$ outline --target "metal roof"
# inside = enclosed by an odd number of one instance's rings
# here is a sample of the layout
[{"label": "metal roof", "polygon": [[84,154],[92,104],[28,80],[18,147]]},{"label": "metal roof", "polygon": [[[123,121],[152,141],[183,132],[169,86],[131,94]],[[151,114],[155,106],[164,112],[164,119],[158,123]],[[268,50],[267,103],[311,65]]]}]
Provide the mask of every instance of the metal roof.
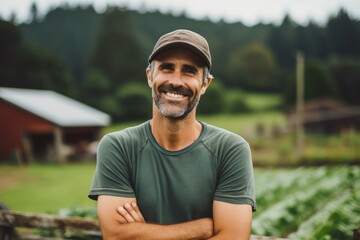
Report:
[{"label": "metal roof", "polygon": [[107,126],[110,122],[110,115],[95,109],[82,103],[53,91],[45,90],[21,89],[0,87],[0,98],[36,115],[53,123],[59,126],[68,127],[91,126]]}]

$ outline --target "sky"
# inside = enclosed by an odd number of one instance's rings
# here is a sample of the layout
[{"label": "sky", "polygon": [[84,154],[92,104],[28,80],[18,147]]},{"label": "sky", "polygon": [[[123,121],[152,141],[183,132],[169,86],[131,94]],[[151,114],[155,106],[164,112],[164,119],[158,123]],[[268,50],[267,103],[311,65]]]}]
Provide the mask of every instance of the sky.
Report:
[{"label": "sky", "polygon": [[102,12],[109,5],[127,6],[132,9],[136,9],[159,10],[165,13],[172,13],[177,14],[185,12],[187,16],[197,19],[207,18],[214,21],[219,21],[221,18],[227,22],[236,22],[240,21],[249,26],[261,22],[279,24],[287,12],[296,23],[305,25],[311,20],[321,25],[326,23],[329,16],[334,15],[338,12],[340,8],[344,8],[348,13],[352,17],[360,20],[360,0],[248,0],[246,1],[240,0],[143,0],[65,0],[0,0],[0,16],[4,19],[9,20],[12,13],[16,13],[16,19],[18,23],[25,22],[29,19],[30,6],[34,1],[36,3],[41,17],[50,9],[66,3],[72,6],[88,4],[93,4],[97,12]]}]

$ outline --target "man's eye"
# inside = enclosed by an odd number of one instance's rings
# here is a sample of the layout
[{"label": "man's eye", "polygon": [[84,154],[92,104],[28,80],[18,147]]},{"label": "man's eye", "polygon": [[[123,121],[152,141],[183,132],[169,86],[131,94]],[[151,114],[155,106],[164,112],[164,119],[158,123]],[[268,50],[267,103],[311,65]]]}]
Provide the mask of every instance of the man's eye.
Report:
[{"label": "man's eye", "polygon": [[163,68],[162,71],[165,72],[171,72],[173,70],[170,68]]},{"label": "man's eye", "polygon": [[195,67],[191,66],[186,66],[183,68],[183,72],[188,75],[193,75],[197,74],[197,69]]},{"label": "man's eye", "polygon": [[196,71],[194,70],[189,70],[185,71],[186,74],[191,75],[195,75],[196,73]]}]

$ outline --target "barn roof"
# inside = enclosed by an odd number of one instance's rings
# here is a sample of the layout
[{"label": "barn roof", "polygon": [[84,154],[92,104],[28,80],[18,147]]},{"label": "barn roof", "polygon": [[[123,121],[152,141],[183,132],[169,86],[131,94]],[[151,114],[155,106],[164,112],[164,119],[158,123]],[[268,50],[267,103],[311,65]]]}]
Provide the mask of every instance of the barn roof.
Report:
[{"label": "barn roof", "polygon": [[75,100],[60,94],[53,91],[45,90],[21,89],[0,87],[0,99],[4,99],[6,101],[53,123],[59,126],[68,127],[91,126],[107,126],[110,122],[110,116],[100,111]]}]

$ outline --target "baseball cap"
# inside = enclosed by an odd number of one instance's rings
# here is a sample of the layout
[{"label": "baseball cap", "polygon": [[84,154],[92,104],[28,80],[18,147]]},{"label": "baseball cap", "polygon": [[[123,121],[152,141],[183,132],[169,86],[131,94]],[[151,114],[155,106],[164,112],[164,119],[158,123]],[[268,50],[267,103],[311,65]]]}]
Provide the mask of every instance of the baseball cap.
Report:
[{"label": "baseball cap", "polygon": [[177,47],[181,47],[186,48],[192,51],[199,56],[200,56],[208,68],[210,69],[212,65],[211,60],[211,56],[209,46],[207,40],[203,37],[197,33],[189,30],[183,29],[179,29],[174,31],[173,31],[161,36],[155,45],[153,50],[148,59],[149,63],[155,58],[157,54],[167,49]]}]

